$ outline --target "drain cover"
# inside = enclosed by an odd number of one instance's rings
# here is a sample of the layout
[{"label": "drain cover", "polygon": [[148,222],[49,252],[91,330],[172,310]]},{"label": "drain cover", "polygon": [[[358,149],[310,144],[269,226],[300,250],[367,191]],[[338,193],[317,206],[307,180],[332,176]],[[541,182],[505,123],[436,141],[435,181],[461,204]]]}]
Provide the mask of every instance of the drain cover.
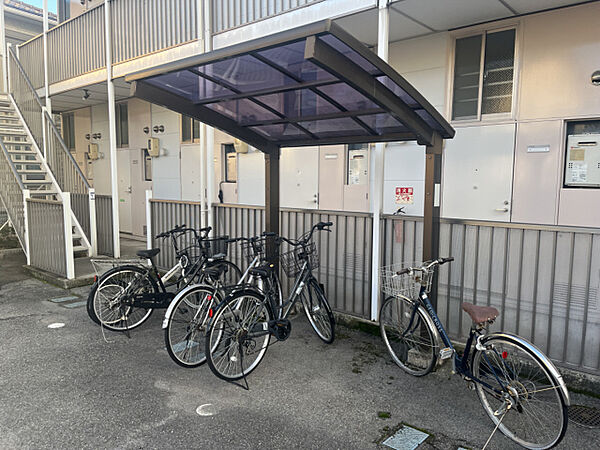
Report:
[{"label": "drain cover", "polygon": [[396,432],[396,433],[383,442],[384,445],[395,450],[414,450],[429,437],[429,434],[405,425]]},{"label": "drain cover", "polygon": [[582,405],[570,405],[568,412],[568,416],[569,420],[574,422],[579,425],[590,428],[600,428],[600,410],[596,408]]}]

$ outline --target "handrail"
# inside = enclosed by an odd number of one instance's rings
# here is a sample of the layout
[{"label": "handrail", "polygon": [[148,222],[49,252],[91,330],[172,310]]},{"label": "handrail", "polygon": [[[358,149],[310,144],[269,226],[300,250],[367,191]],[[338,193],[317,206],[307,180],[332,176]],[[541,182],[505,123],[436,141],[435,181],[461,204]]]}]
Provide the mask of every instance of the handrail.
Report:
[{"label": "handrail", "polygon": [[16,180],[20,187],[23,191],[26,189],[19,174],[18,173],[10,156],[7,150],[3,141],[2,137],[0,137],[0,146],[5,157],[16,179]]},{"label": "handrail", "polygon": [[48,110],[44,110],[45,115],[47,123],[49,123],[55,135],[63,150],[66,154],[69,159],[74,166],[77,172],[85,186],[89,190],[91,186],[81,170],[79,166],[68,149],[56,125],[47,111]]},{"label": "handrail", "polygon": [[37,93],[36,89],[33,86],[27,74],[14,51],[13,46],[9,47],[9,52],[22,75],[27,85],[33,93],[34,98],[40,107],[40,108],[44,108],[40,98]]}]

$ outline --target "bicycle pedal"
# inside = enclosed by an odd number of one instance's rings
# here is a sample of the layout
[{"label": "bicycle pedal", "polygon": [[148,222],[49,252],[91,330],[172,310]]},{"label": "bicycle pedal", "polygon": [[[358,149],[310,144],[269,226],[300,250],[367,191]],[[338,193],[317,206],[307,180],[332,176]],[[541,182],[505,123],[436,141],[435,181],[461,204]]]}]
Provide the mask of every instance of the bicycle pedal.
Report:
[{"label": "bicycle pedal", "polygon": [[278,320],[273,320],[269,322],[269,330],[272,335],[279,341],[283,341],[287,339],[291,332],[291,322],[287,319],[280,319]]},{"label": "bicycle pedal", "polygon": [[439,355],[442,360],[451,358],[454,352],[454,351],[452,348],[448,347],[440,350]]}]

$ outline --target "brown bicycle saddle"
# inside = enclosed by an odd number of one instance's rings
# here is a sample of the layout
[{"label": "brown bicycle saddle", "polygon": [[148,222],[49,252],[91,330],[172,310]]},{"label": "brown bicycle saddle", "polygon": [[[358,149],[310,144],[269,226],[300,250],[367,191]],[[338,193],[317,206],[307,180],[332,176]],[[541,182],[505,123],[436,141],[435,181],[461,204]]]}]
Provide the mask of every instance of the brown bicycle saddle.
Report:
[{"label": "brown bicycle saddle", "polygon": [[499,314],[499,312],[496,308],[492,307],[474,305],[467,302],[462,302],[462,309],[467,313],[468,313],[474,323],[482,323],[494,320]]}]

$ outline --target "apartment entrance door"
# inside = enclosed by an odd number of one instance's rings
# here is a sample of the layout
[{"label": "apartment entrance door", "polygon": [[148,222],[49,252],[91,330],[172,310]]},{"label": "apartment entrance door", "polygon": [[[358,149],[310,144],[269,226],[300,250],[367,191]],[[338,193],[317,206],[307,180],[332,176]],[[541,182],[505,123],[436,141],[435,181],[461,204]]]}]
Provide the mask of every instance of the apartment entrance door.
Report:
[{"label": "apartment entrance door", "polygon": [[132,197],[131,174],[131,150],[127,149],[117,149],[117,164],[119,203],[119,224],[121,232],[132,233]]}]

